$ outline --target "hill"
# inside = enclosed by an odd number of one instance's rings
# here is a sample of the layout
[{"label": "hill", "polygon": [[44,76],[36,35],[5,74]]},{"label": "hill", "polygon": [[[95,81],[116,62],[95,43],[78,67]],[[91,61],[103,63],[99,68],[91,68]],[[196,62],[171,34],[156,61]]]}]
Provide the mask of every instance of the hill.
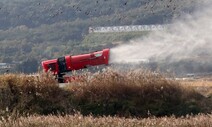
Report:
[{"label": "hill", "polygon": [[[163,0],[158,2],[146,0],[136,0],[132,1],[128,0],[90,0],[89,2],[86,0],[48,0],[44,1],[40,0],[1,0],[0,3],[0,53],[0,62],[7,63],[12,63],[16,65],[15,69],[9,71],[28,72],[26,73],[33,72],[37,69],[42,59],[58,58],[57,57],[67,54],[77,54],[83,52],[87,52],[93,49],[98,49],[103,48],[102,43],[96,43],[95,46],[91,43],[88,45],[83,43],[88,42],[90,35],[88,35],[88,26],[102,26],[125,25],[157,24],[169,23],[174,18],[181,16],[182,13],[188,13],[192,11],[196,2],[184,0],[182,1]],[[137,36],[125,34],[119,35],[116,34],[105,38],[99,38],[98,42],[103,42],[109,46],[113,46],[111,41],[121,41],[130,39]],[[30,61],[37,61],[37,65],[28,70],[24,70],[26,66],[30,65]],[[117,38],[115,39],[108,39],[110,38]],[[94,38],[93,42],[97,40]],[[94,35],[95,37],[99,35]]]}]

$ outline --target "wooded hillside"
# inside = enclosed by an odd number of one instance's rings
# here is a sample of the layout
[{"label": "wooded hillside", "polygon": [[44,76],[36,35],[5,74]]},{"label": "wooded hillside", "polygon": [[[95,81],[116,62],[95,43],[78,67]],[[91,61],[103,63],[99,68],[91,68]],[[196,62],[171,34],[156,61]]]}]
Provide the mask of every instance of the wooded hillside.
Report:
[{"label": "wooded hillside", "polygon": [[[28,69],[29,71],[22,69],[29,64],[30,66],[31,61],[36,61],[36,69],[42,59],[47,59],[54,58],[68,54],[76,54],[93,50],[98,50],[102,48],[112,47],[113,45],[112,41],[125,41],[143,34],[143,33],[130,34],[112,35],[104,35],[95,40],[95,35],[88,35],[88,27],[93,26],[103,26],[126,25],[158,24],[170,23],[173,18],[180,17],[182,13],[190,13],[194,7],[195,3],[193,0],[189,1],[185,0],[180,1],[174,0],[164,0],[160,1],[150,0],[91,0],[44,0],[1,0],[0,5],[0,62],[7,63],[16,63],[16,71],[21,72],[34,72],[35,68]],[[105,44],[99,43],[100,42],[105,42]],[[97,42],[93,45],[96,40]]]}]

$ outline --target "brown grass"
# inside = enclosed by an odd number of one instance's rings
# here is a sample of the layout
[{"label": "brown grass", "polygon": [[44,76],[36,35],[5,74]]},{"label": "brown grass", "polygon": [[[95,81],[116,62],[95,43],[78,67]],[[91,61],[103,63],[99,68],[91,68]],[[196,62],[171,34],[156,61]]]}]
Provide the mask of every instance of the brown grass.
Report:
[{"label": "brown grass", "polygon": [[9,74],[5,75],[1,75],[0,78],[0,115],[8,114],[13,115],[19,114],[19,113],[23,115],[26,114],[54,114],[58,112],[67,112],[70,106],[66,97],[67,93],[67,92],[62,89],[59,88],[57,82],[50,75],[46,74],[41,74],[37,76],[30,76],[21,74],[19,75],[12,74]]},{"label": "brown grass", "polygon": [[166,80],[166,78],[159,74],[141,70],[134,70],[127,72],[120,72],[109,69],[101,73],[97,73],[93,75],[85,74],[86,76],[79,81],[70,83],[66,88],[59,88],[57,83],[51,76],[42,74],[36,76],[16,75],[12,74],[0,76],[0,115],[5,116],[10,116],[14,114],[27,115],[38,114],[42,115],[55,114],[72,114],[76,111],[79,111],[83,115],[104,116],[112,115],[110,116],[133,117],[166,116],[176,115],[174,116],[180,116],[188,114],[206,113],[212,111],[211,101],[192,89],[181,86],[180,83],[174,80]]},{"label": "brown grass", "polygon": [[11,118],[5,119],[1,121],[0,122],[0,126],[3,127],[112,127],[163,127],[211,127],[212,123],[212,115],[210,114],[206,115],[200,114],[196,116],[189,116],[177,118],[173,116],[169,117],[163,117],[159,118],[153,117],[146,118],[144,119],[132,118],[108,117],[101,117],[85,116],[78,114],[74,115],[58,116],[37,116],[21,117],[15,120]]},{"label": "brown grass", "polygon": [[198,80],[186,81],[180,81],[182,85],[191,87],[191,88],[200,93],[206,97],[212,97],[212,83],[211,79],[206,80],[204,79],[196,79]]},{"label": "brown grass", "polygon": [[195,114],[200,112],[211,111],[211,106],[205,106],[210,103],[205,104],[206,99],[203,96],[192,89],[183,86],[178,82],[174,80],[166,80],[166,78],[160,74],[149,72],[151,71],[136,70],[132,70],[128,72],[120,72],[114,71],[109,69],[102,73],[94,74],[91,79],[89,74],[82,82],[72,82],[67,88],[73,93],[74,97],[73,101],[77,104],[76,109],[80,110],[81,113],[89,115],[90,112],[94,115],[108,115],[131,116],[139,116],[146,117],[150,114],[157,116],[171,115],[173,114],[178,116],[185,115],[191,113]]}]

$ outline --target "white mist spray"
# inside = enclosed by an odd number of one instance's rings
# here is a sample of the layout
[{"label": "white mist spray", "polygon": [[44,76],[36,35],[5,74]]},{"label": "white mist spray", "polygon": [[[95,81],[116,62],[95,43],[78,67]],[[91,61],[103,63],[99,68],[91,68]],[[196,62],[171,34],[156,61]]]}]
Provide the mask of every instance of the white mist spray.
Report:
[{"label": "white mist spray", "polygon": [[134,63],[142,61],[147,61],[154,58],[154,60],[159,61],[173,62],[182,60],[183,59],[188,59],[200,58],[206,56],[208,57],[207,60],[210,59],[212,62],[212,9],[212,5],[210,1],[211,0],[207,0],[207,7],[201,8],[197,11],[191,15],[187,14],[183,18],[173,22],[166,31],[159,31],[152,33],[146,37],[141,39],[133,40],[127,44],[121,45],[117,47],[111,49],[110,54],[111,52],[110,59],[110,63],[127,63],[132,62]]}]

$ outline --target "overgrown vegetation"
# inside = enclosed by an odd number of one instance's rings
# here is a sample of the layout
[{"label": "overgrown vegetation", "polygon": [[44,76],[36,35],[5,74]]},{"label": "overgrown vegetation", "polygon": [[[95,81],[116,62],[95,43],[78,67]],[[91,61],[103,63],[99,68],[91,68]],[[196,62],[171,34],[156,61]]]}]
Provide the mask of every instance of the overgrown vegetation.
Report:
[{"label": "overgrown vegetation", "polygon": [[164,117],[160,118],[152,117],[144,119],[130,118],[109,117],[98,117],[98,118],[91,116],[86,116],[86,117],[79,114],[75,114],[77,115],[58,116],[54,116],[50,115],[51,116],[39,116],[21,117],[15,120],[11,118],[5,119],[2,121],[0,121],[0,126],[9,127],[27,127],[31,126],[36,127],[50,127],[48,126],[55,127],[79,127],[77,126],[86,127],[91,127],[89,126],[96,127],[109,127],[113,126],[118,127],[141,127],[139,126],[146,127],[153,127],[157,126],[168,127],[211,127],[212,123],[212,118],[211,120],[212,115],[209,114],[207,115],[200,114],[196,116],[189,116],[177,118],[173,116],[171,117]]},{"label": "overgrown vegetation", "polygon": [[182,86],[177,82],[173,80],[166,80],[163,76],[159,74],[146,71],[137,70],[123,73],[109,70],[97,75],[93,77],[90,81],[86,80],[80,83],[77,82],[72,84],[67,88],[74,93],[74,101],[77,105],[77,109],[81,111],[82,114],[87,114],[91,113],[94,115],[107,115],[130,116],[135,116],[146,117],[150,114],[157,116],[171,115],[173,114],[177,116],[185,115],[191,113],[195,114],[211,110],[210,102],[206,100],[203,96],[193,90]]},{"label": "overgrown vegetation", "polygon": [[78,110],[83,115],[105,116],[110,115],[114,116],[137,117],[160,116],[169,116],[173,115],[178,116],[190,114],[205,113],[210,113],[212,110],[210,98],[206,98],[200,94],[191,89],[183,87],[177,82],[173,80],[168,80],[159,74],[146,71],[136,70],[135,71],[123,72],[113,71],[109,69],[101,73],[97,73],[93,75],[88,74],[79,80],[71,83],[66,88],[60,88],[53,78],[42,74],[37,76],[17,75],[0,75],[0,110],[1,116],[16,115],[39,114],[43,115],[52,114],[72,114]]},{"label": "overgrown vegetation", "polygon": [[23,75],[14,75],[10,74],[12,75],[4,75],[0,76],[0,110],[1,116],[4,115],[8,114],[13,115],[19,114],[19,113],[23,115],[26,114],[35,114],[33,113],[40,114],[53,114],[59,112],[67,112],[68,108],[72,106],[69,105],[68,98],[69,94],[67,94],[64,90],[59,88],[55,81],[55,80],[48,76],[39,75],[38,77]]}]

